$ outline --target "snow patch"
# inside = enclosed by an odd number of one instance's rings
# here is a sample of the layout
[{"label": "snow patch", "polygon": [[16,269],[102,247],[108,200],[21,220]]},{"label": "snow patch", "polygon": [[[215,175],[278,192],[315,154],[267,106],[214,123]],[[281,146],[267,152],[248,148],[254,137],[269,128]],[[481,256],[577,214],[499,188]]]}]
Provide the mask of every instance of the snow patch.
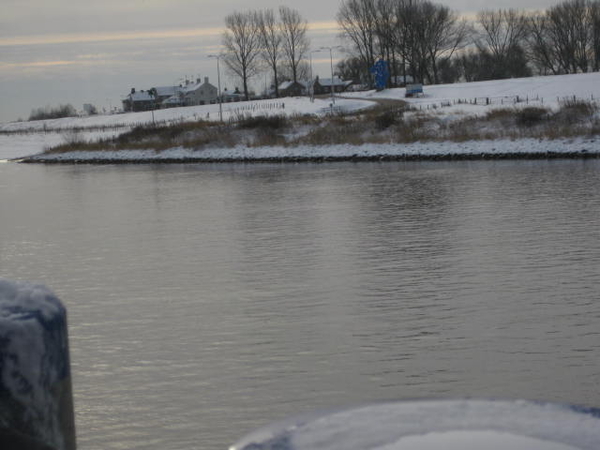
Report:
[{"label": "snow patch", "polygon": [[230,450],[344,450],[365,450],[459,449],[465,450],[522,448],[552,450],[595,450],[600,439],[600,421],[597,411],[583,411],[568,406],[522,401],[443,400],[439,401],[412,401],[369,405],[335,412],[321,413],[289,420],[260,429],[239,441]]}]

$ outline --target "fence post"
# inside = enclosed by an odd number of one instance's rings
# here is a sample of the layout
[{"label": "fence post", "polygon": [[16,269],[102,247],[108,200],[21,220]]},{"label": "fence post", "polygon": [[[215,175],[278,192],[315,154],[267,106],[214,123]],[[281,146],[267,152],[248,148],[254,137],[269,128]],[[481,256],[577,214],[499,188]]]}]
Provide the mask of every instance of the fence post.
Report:
[{"label": "fence post", "polygon": [[56,296],[44,286],[21,282],[15,282],[0,278],[0,448],[38,450],[75,450],[76,446],[68,341],[66,310]]}]

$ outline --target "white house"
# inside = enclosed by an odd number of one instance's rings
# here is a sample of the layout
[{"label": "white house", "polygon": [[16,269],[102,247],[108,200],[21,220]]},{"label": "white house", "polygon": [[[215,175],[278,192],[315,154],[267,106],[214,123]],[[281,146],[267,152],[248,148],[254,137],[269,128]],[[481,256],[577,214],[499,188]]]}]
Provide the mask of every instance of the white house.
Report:
[{"label": "white house", "polygon": [[218,102],[218,89],[209,82],[209,78],[205,76],[203,84],[200,79],[197,79],[196,83],[188,83],[182,87],[183,99],[185,106],[212,104]]},{"label": "white house", "polygon": [[155,109],[156,105],[156,99],[153,92],[147,91],[136,91],[133,87],[131,91],[122,101],[123,105],[123,111],[145,111]]},{"label": "white house", "polygon": [[123,101],[123,109],[126,111],[139,111],[163,108],[212,104],[218,102],[218,89],[210,83],[207,76],[202,83],[199,77],[195,82],[186,81],[185,85],[173,86],[160,86],[154,87],[146,91],[137,91],[133,88],[130,94],[127,95]]}]

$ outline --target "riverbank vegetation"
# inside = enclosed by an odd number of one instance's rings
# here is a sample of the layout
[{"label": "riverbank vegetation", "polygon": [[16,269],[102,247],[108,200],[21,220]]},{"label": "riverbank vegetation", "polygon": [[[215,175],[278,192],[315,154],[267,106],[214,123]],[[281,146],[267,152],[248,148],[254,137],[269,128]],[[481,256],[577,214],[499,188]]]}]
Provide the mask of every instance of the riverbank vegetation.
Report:
[{"label": "riverbank vegetation", "polygon": [[210,148],[289,146],[311,146],[344,144],[357,145],[366,144],[427,142],[533,138],[540,139],[556,139],[568,137],[600,135],[599,104],[593,101],[571,100],[562,102],[556,111],[542,106],[491,109],[484,115],[478,116],[461,114],[451,115],[433,110],[419,111],[401,102],[393,104],[381,104],[369,110],[344,114],[332,114],[325,117],[310,115],[287,116],[283,115],[241,116],[229,123],[203,121],[181,122],[168,125],[141,125],[113,138],[87,142],[76,132],[65,136],[65,144],[46,150],[48,154],[82,150],[103,151],[147,149],[159,152],[168,149],[180,147],[198,150]]}]

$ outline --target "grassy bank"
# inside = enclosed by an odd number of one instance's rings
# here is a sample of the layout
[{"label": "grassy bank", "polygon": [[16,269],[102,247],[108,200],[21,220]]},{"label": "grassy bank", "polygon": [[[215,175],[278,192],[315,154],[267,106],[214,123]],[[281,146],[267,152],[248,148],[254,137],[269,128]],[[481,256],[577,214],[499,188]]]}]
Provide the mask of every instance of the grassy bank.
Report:
[{"label": "grassy bank", "polygon": [[229,148],[241,145],[248,147],[282,146],[286,147],[348,144],[352,145],[449,141],[454,142],[501,139],[556,139],[580,136],[591,136],[600,135],[600,125],[599,106],[595,101],[564,101],[556,111],[542,106],[529,106],[522,108],[490,109],[485,115],[479,116],[415,111],[402,102],[379,105],[369,110],[348,114],[335,114],[324,117],[275,115],[269,116],[242,116],[227,124],[206,121],[184,122],[166,125],[147,125],[135,127],[130,131],[113,138],[89,142],[82,140],[76,132],[65,135],[65,143],[47,150],[46,153],[61,153],[75,151],[135,150],[139,149],[159,151],[179,147],[199,150],[207,148]]}]

